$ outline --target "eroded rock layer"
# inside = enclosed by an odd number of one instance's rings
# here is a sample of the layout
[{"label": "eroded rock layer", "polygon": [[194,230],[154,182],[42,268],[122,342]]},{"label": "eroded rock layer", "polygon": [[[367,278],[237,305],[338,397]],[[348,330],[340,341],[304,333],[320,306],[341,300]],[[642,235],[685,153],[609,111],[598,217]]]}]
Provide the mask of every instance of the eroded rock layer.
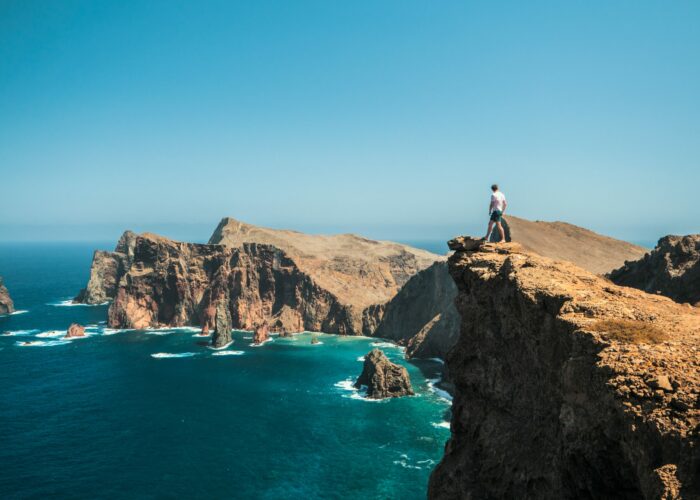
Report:
[{"label": "eroded rock layer", "polygon": [[678,302],[700,305],[700,234],[682,236],[667,236],[660,239],[655,249],[639,260],[627,262],[622,267],[611,272],[609,276],[611,280],[617,284],[637,288],[650,293],[658,293],[669,297]]},{"label": "eroded rock layer", "polygon": [[459,290],[456,305],[461,318],[461,335],[446,361],[455,386],[450,437],[443,459],[430,477],[429,498],[695,498],[700,492],[699,405],[700,381],[700,310],[675,303],[667,298],[615,285],[570,263],[555,261],[526,252],[515,243],[472,245],[471,240],[454,240],[449,269]]},{"label": "eroded rock layer", "polygon": [[8,290],[5,286],[1,277],[0,278],[0,315],[9,314],[15,311],[14,306],[13,300],[11,298]]},{"label": "eroded rock layer", "polygon": [[118,328],[143,328],[165,326],[201,325],[204,333],[215,329],[214,344],[222,345],[231,340],[229,328],[252,330],[255,325],[267,321],[272,331],[287,330],[293,332],[308,330],[345,334],[363,334],[367,313],[339,301],[334,295],[320,287],[307,275],[300,270],[284,251],[269,245],[244,243],[240,248],[177,242],[151,234],[144,234],[135,238],[132,264],[120,280],[114,300],[109,310],[109,325]]}]

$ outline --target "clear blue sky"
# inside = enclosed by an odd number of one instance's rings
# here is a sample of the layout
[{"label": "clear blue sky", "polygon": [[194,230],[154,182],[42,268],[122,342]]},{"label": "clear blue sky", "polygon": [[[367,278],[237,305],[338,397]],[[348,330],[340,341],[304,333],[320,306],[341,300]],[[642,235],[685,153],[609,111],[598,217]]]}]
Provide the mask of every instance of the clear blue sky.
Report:
[{"label": "clear blue sky", "polygon": [[116,239],[123,228],[158,231],[177,238],[205,239],[224,214],[257,224],[327,232],[353,231],[376,237],[410,240],[443,238],[484,228],[490,183],[499,181],[514,213],[531,219],[564,220],[630,240],[651,241],[666,233],[700,232],[697,204],[700,170],[700,1],[599,1],[531,2],[297,1],[0,1],[0,239]]}]

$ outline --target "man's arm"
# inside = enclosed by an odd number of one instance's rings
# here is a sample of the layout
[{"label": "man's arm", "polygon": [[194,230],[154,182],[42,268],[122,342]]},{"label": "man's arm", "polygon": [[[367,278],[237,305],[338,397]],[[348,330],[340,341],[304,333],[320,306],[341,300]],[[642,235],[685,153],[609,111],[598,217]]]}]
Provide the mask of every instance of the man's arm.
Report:
[{"label": "man's arm", "polygon": [[504,214],[506,210],[507,206],[508,205],[506,200],[504,199],[503,203],[503,207],[502,214]]}]

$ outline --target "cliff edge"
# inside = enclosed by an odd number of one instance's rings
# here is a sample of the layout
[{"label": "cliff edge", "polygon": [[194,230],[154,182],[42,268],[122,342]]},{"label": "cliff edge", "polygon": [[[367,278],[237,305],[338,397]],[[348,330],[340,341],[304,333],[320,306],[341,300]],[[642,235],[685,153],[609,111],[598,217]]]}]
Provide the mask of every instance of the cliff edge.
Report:
[{"label": "cliff edge", "polygon": [[530,253],[517,243],[487,244],[467,238],[452,240],[449,270],[458,288],[456,306],[462,320],[459,341],[448,355],[447,365],[455,386],[450,436],[443,459],[431,476],[428,497],[436,499],[481,498],[695,498],[700,492],[699,406],[700,384],[700,310],[660,297],[617,285],[567,262],[556,261]]}]

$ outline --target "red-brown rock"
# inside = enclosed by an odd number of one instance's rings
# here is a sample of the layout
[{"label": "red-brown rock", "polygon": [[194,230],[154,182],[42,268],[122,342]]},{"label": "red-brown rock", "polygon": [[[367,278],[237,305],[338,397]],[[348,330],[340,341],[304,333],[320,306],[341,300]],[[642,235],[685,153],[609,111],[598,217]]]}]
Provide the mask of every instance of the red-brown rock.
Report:
[{"label": "red-brown rock", "polygon": [[85,337],[85,327],[76,323],[70,325],[64,338],[68,338]]},{"label": "red-brown rock", "polygon": [[261,323],[256,325],[255,325],[253,337],[253,343],[258,345],[262,344],[268,340],[269,340],[269,326],[266,320]]}]

